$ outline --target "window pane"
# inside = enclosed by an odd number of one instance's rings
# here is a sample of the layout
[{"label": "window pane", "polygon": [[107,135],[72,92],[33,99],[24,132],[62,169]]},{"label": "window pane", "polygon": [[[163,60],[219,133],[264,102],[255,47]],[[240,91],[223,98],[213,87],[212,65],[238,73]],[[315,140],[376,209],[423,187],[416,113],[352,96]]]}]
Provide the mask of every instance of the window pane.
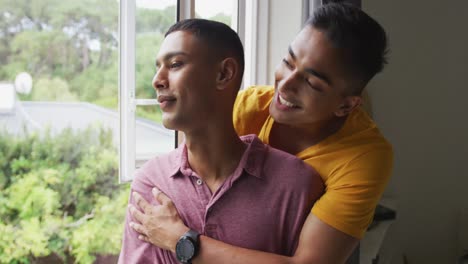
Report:
[{"label": "window pane", "polygon": [[[118,117],[116,112],[117,106],[118,63],[117,44],[118,2],[114,0],[92,0],[72,2],[66,2],[55,0],[41,0],[31,7],[27,1],[7,1],[1,8],[1,25],[7,30],[0,33],[0,64],[0,81],[12,84],[19,73],[26,72],[32,76],[32,88],[29,93],[15,93],[18,100],[11,114],[24,112],[33,124],[30,128],[39,129],[49,126],[52,131],[57,132],[64,128],[83,129],[92,124],[101,123],[110,126],[115,133],[114,138],[118,138]],[[21,132],[21,126],[4,126],[13,133]],[[27,81],[26,75],[19,79],[19,83]]]},{"label": "window pane", "polygon": [[229,0],[225,1],[213,0],[195,0],[195,16],[198,18],[213,20],[224,23],[230,26],[235,29],[236,27],[235,23],[235,19],[233,19],[233,14],[237,15],[237,0]]},{"label": "window pane", "polygon": [[[155,60],[166,31],[176,22],[176,0],[155,1],[153,0],[136,0],[136,65],[135,69],[136,85],[136,98],[143,99],[156,99],[156,94],[152,85],[152,80],[155,73]],[[152,105],[148,106],[137,106],[136,133],[136,151],[137,167],[143,162],[156,155],[167,152],[174,149],[174,131],[165,129],[161,124],[161,112],[158,105]]]},{"label": "window pane", "polygon": [[[128,186],[117,184],[118,164],[117,147],[119,132],[117,107],[118,83],[118,20],[119,2],[115,0],[92,0],[72,1],[50,0],[32,1],[2,0],[0,6],[0,97],[6,101],[1,103],[0,124],[0,234],[0,263],[51,263],[92,262],[94,258],[119,252],[128,191]],[[24,74],[14,80],[22,72],[27,72],[31,78]]]}]

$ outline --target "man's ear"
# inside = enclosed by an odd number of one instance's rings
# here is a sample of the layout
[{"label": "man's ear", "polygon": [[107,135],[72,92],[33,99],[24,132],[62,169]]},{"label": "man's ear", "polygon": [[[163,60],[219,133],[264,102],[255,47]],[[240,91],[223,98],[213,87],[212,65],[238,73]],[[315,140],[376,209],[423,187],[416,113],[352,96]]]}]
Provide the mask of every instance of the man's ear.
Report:
[{"label": "man's ear", "polygon": [[342,103],[336,111],[335,110],[335,115],[338,117],[343,117],[347,115],[353,111],[355,109],[361,105],[362,101],[362,100],[361,96],[347,96],[343,99]]},{"label": "man's ear", "polygon": [[227,58],[222,61],[221,61],[218,73],[216,82],[217,84],[217,89],[221,90],[226,88],[226,85],[233,81],[235,77],[237,74],[238,66],[236,61],[232,58]]}]

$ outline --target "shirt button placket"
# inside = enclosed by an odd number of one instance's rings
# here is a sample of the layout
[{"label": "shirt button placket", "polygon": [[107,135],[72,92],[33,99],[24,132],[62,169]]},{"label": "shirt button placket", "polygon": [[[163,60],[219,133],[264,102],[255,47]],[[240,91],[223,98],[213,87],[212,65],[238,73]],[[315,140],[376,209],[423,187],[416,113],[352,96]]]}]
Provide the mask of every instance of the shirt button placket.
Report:
[{"label": "shirt button placket", "polygon": [[201,179],[197,179],[197,181],[196,182],[198,186],[199,184],[199,186],[203,184],[203,181]]},{"label": "shirt button placket", "polygon": [[207,187],[203,186],[203,180],[194,175],[193,174],[195,185],[195,189],[196,187],[200,200],[200,208],[206,208],[206,207],[209,202],[210,198],[207,194],[205,188]]}]

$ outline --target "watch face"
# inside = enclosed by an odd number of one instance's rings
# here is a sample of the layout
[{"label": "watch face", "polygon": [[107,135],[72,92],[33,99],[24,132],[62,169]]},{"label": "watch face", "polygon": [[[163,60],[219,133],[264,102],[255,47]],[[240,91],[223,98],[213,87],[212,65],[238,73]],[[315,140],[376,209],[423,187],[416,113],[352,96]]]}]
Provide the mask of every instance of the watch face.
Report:
[{"label": "watch face", "polygon": [[176,246],[176,253],[178,260],[184,263],[190,260],[191,260],[194,255],[195,251],[195,248],[193,242],[187,237],[183,237],[183,238],[179,240]]}]

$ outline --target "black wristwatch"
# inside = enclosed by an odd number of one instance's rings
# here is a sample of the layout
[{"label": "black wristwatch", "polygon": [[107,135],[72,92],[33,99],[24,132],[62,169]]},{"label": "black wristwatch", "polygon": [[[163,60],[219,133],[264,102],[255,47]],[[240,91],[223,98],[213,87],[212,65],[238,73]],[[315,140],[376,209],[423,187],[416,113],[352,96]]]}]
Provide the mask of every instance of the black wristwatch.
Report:
[{"label": "black wristwatch", "polygon": [[197,254],[199,250],[199,233],[193,230],[188,230],[185,234],[181,236],[176,245],[176,249],[175,251],[177,259],[182,263],[188,263],[190,264],[192,260]]}]

